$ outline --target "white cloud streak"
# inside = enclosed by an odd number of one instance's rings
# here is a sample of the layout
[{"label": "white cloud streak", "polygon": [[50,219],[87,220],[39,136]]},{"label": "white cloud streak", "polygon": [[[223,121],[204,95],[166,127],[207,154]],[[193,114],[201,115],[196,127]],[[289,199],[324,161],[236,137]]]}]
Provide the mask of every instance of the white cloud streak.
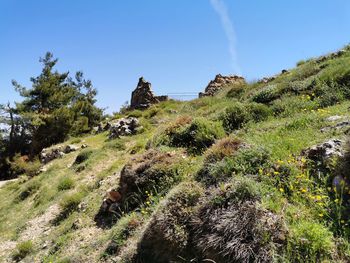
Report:
[{"label": "white cloud streak", "polygon": [[237,74],[241,75],[241,69],[239,64],[238,61],[236,45],[236,35],[233,24],[230,18],[228,11],[228,9],[223,0],[210,0],[210,2],[213,8],[217,13],[219,16],[228,41],[229,48],[229,52],[231,59],[232,68],[233,68],[235,74]]}]

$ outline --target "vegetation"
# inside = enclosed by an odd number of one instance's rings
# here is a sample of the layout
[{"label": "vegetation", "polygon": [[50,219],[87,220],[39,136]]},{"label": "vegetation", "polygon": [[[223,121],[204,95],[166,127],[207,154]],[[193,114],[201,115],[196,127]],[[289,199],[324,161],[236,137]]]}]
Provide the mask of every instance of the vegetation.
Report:
[{"label": "vegetation", "polygon": [[[43,73],[33,80],[34,84],[17,108],[7,104],[2,107],[2,122],[8,124],[5,132],[1,132],[0,151],[7,158],[0,158],[0,172],[10,169],[15,174],[23,174],[16,180],[0,187],[0,243],[5,259],[50,262],[200,262],[205,260],[219,262],[350,262],[350,221],[349,210],[350,200],[348,131],[349,127],[350,47],[344,51],[300,62],[297,67],[264,82],[227,87],[216,96],[181,102],[173,100],[162,102],[142,111],[123,109],[112,118],[132,116],[138,118],[143,127],[143,132],[109,141],[106,133],[85,134],[98,119],[74,107],[76,97],[69,95],[80,83],[52,70],[55,61],[50,56],[45,60]],[[54,144],[71,136],[75,136],[67,142],[84,143],[90,147],[67,154],[45,166],[40,175],[35,172],[38,168],[34,152],[48,144]],[[39,107],[34,95],[41,90],[46,95],[44,80],[66,89],[64,94],[58,92],[57,105],[51,103],[53,97],[48,96],[46,103],[50,106],[47,115],[39,116],[28,106]],[[331,139],[339,139],[339,151],[324,158],[322,152],[311,156],[308,149]],[[35,137],[37,130],[44,129],[44,134],[60,122],[60,139],[52,133],[38,149],[32,145],[39,137]],[[102,209],[111,190],[120,194],[120,199],[111,211]],[[34,137],[20,137],[21,129],[11,134],[11,123],[24,128]],[[9,142],[21,141],[23,151],[9,147]],[[81,119],[75,115],[76,110],[89,119]],[[54,119],[57,113],[62,118]]]}]

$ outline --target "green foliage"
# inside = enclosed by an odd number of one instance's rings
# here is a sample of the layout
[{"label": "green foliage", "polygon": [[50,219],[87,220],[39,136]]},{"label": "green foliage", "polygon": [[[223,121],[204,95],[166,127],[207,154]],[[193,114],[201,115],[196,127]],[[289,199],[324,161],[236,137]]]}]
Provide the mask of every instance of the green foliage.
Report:
[{"label": "green foliage", "polygon": [[48,52],[40,61],[43,65],[42,73],[37,77],[31,78],[32,88],[28,89],[20,85],[15,80],[13,83],[14,87],[24,99],[22,102],[17,104],[17,111],[26,124],[32,137],[31,150],[32,153],[37,153],[43,148],[62,141],[67,138],[69,133],[76,134],[84,133],[89,130],[100,121],[103,112],[95,106],[97,90],[93,88],[91,81],[83,79],[83,73],[77,72],[74,79],[70,77],[68,72],[62,73],[53,70],[58,60],[53,58],[52,54]]},{"label": "green foliage", "polygon": [[18,175],[24,174],[30,177],[32,177],[36,175],[39,171],[41,166],[40,160],[36,159],[32,161],[26,160],[24,157],[17,155],[11,163],[11,168],[12,172]]},{"label": "green foliage", "polygon": [[184,147],[188,148],[189,152],[194,154],[198,154],[203,153],[205,149],[209,147],[218,139],[222,138],[225,134],[223,129],[220,123],[207,120],[203,118],[198,118],[194,120],[181,118],[176,121],[175,124],[169,126],[166,131],[166,135],[168,142],[169,146],[180,147]]},{"label": "green foliage", "polygon": [[32,179],[25,183],[21,189],[19,194],[16,200],[18,201],[22,201],[24,200],[38,191],[41,185],[41,183],[39,180],[35,179]]},{"label": "green foliage", "polygon": [[278,94],[276,91],[276,86],[274,85],[268,85],[261,90],[256,93],[252,98],[253,101],[257,103],[261,103],[265,104],[269,103],[274,100],[278,98]]},{"label": "green foliage", "polygon": [[26,256],[30,254],[34,251],[34,247],[32,241],[28,240],[17,244],[16,246],[16,250],[15,251],[12,255],[12,257],[15,261],[19,261],[26,257]]},{"label": "green foliage", "polygon": [[104,144],[103,148],[108,149],[114,150],[121,151],[126,149],[125,144],[122,140],[118,139],[113,140],[109,141]]},{"label": "green foliage", "polygon": [[196,176],[197,180],[202,182],[209,186],[210,185],[215,185],[228,179],[234,175],[259,175],[259,170],[269,166],[269,160],[270,158],[268,153],[265,149],[261,148],[251,148],[243,147],[232,154],[225,156],[220,160],[210,159],[206,159],[202,167]]},{"label": "green foliage", "polygon": [[307,220],[300,220],[300,221],[292,225],[290,230],[291,232],[291,237],[289,240],[288,245],[290,260],[292,262],[319,262],[322,260],[331,259],[334,252],[335,246],[332,234],[326,227],[321,224]]},{"label": "green foliage", "polygon": [[218,118],[223,121],[223,126],[227,132],[231,132],[237,129],[240,129],[245,124],[250,121],[254,121],[257,122],[266,120],[272,113],[272,112],[266,105],[255,103],[244,104],[239,102],[235,102],[235,104],[227,108],[223,114]]},{"label": "green foliage", "polygon": [[71,194],[67,194],[64,196],[63,197],[59,204],[62,210],[62,215],[64,215],[65,216],[78,209],[78,205],[80,204],[85,195],[86,194],[82,191],[78,191],[76,192]]},{"label": "green foliage", "polygon": [[61,178],[58,183],[57,188],[60,191],[68,190],[73,188],[75,184],[75,182],[72,177],[66,176],[65,176]]}]

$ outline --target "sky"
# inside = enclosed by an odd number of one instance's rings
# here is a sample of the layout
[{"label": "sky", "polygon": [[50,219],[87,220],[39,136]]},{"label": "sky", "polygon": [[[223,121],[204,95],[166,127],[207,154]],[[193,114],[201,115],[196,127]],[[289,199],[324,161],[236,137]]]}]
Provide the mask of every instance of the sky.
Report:
[{"label": "sky", "polygon": [[12,87],[10,80],[14,79],[26,87],[30,87],[30,77],[39,75],[42,68],[38,59],[50,50],[59,60],[57,70],[74,72],[81,70],[98,90],[98,106],[105,108],[108,113],[117,111],[121,105],[130,100],[131,93],[141,76],[151,83],[156,95],[202,91],[210,80],[217,74],[240,74],[250,81],[278,73],[283,69],[293,68],[298,61],[337,50],[350,43],[350,0],[265,0],[104,0],[0,0],[0,103],[18,101],[22,100]]}]

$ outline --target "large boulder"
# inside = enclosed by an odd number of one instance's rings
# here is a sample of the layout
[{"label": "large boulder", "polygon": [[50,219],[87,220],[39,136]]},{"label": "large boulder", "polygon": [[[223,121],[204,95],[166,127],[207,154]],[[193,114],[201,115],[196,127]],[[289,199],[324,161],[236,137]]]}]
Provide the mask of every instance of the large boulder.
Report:
[{"label": "large boulder", "polygon": [[246,83],[244,78],[236,75],[222,76],[221,74],[217,74],[219,75],[216,75],[214,80],[211,80],[205,89],[205,91],[199,93],[199,97],[209,96],[213,96],[224,87],[228,85],[241,85]]},{"label": "large boulder", "polygon": [[150,105],[158,103],[162,101],[164,101],[168,100],[168,96],[155,96],[151,88],[151,83],[148,82],[142,77],[140,78],[136,88],[132,93],[130,107],[132,109],[144,109],[149,107]]}]

